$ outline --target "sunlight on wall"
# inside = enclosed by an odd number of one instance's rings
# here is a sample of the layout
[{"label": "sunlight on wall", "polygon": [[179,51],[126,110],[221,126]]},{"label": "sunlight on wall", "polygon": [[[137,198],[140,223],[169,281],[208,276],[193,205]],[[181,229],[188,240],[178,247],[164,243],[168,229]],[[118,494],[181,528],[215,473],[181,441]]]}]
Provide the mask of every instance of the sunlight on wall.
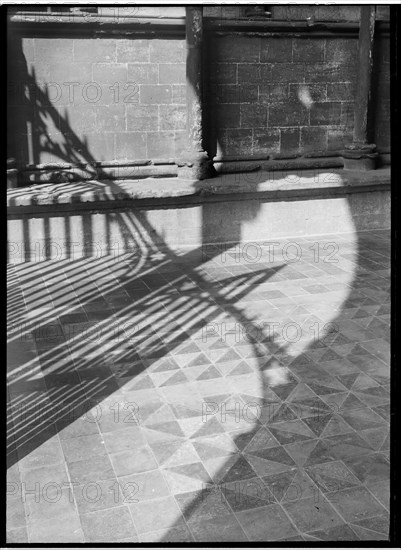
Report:
[{"label": "sunlight on wall", "polygon": [[309,88],[306,86],[300,86],[298,90],[298,97],[300,101],[306,108],[310,109],[314,103],[311,96]]}]

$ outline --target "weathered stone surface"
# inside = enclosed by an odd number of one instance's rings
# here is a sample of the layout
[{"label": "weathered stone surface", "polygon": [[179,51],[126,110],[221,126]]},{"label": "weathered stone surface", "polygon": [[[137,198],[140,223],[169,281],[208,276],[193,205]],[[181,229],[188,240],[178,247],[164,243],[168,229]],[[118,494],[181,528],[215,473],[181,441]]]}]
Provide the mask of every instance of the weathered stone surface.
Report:
[{"label": "weathered stone surface", "polygon": [[[238,174],[225,174],[211,180],[197,181],[176,179],[153,179],[113,183],[83,182],[61,186],[44,186],[8,191],[9,203],[22,205],[9,207],[9,233],[14,239],[9,243],[10,261],[18,263],[31,260],[30,251],[35,251],[35,243],[51,244],[53,249],[68,256],[68,242],[74,243],[74,252],[84,251],[88,245],[81,230],[82,224],[90,222],[92,241],[98,249],[107,250],[111,243],[117,243],[119,252],[134,250],[138,243],[129,241],[122,235],[118,224],[110,224],[110,219],[134,208],[142,213],[170,249],[175,246],[199,247],[209,242],[233,242],[234,220],[241,220],[241,238],[244,242],[266,240],[281,236],[321,234],[322,230],[332,233],[343,232],[350,222],[357,230],[388,227],[390,207],[390,170],[379,170],[361,173],[341,170],[326,169],[319,171],[254,172]],[[33,204],[36,195],[41,195],[42,205]],[[45,233],[44,219],[48,220],[50,235]],[[26,235],[26,220],[28,220],[30,233]],[[106,226],[110,226],[110,234],[104,235]],[[67,226],[71,228],[71,235],[66,234]],[[47,194],[49,206],[43,204]],[[88,202],[79,204],[81,199]]]},{"label": "weathered stone surface", "polygon": [[[178,153],[181,141],[174,136],[175,144],[161,142],[168,131],[185,132],[183,109],[169,106],[186,106],[185,66],[186,54],[184,38],[90,37],[51,38],[44,36],[22,39],[20,58],[10,63],[9,118],[13,123],[9,131],[9,155],[17,157],[22,165],[32,162],[28,153],[34,146],[36,163],[65,161],[67,157],[87,161],[125,159],[130,145],[120,135],[132,132],[144,132],[144,148],[133,135],[132,147],[141,156],[154,152],[156,159]],[[207,68],[204,72],[204,108],[208,118],[206,142],[225,156],[240,152],[243,158],[251,158],[256,150],[268,154],[262,143],[262,135],[249,135],[248,130],[264,128],[268,130],[283,129],[279,154],[290,155],[299,149],[311,152],[318,144],[315,127],[328,125],[330,130],[323,141],[327,150],[335,150],[339,144],[348,142],[349,131],[354,125],[354,106],[358,40],[356,34],[349,37],[303,35],[298,37],[287,36],[220,35],[210,33],[203,61]],[[372,138],[379,148],[389,149],[389,85],[390,81],[388,36],[380,32],[375,41],[372,86],[372,113],[375,123]],[[309,13],[331,20],[347,21],[349,8],[329,6],[298,8],[292,6],[274,9],[302,14]],[[24,65],[35,78],[27,82]],[[11,38],[11,52],[19,48],[18,43]],[[43,147],[45,133],[51,142]],[[30,104],[25,96],[26,86],[29,90]],[[40,129],[42,142],[36,135]],[[355,16],[360,10],[352,8]]]},{"label": "weathered stone surface", "polygon": [[316,192],[320,190],[352,188],[375,186],[379,189],[388,186],[390,182],[390,170],[386,168],[360,175],[358,172],[350,173],[334,169],[324,170],[276,171],[272,172],[259,171],[256,184],[249,185],[246,179],[246,174],[225,174],[212,179],[200,181],[170,178],[119,181],[117,185],[111,182],[88,181],[65,185],[45,184],[11,190],[7,192],[8,207],[38,205],[38,197],[42,205],[54,205],[58,203],[58,197],[62,197],[62,202],[66,202],[66,196],[74,197],[78,202],[85,202],[90,197],[99,197],[103,200],[110,202],[121,199],[138,199],[196,196],[206,192],[210,195],[217,195],[233,193],[268,193],[272,195],[279,191],[291,191],[308,190]]}]

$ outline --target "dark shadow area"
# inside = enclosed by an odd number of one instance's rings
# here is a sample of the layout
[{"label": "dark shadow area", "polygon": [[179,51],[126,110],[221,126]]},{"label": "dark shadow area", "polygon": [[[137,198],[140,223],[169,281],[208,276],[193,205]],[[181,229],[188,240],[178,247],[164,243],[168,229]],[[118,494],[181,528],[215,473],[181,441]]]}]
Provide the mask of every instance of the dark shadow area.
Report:
[{"label": "dark shadow area", "polygon": [[[42,153],[46,153],[57,159],[57,165],[70,165],[79,166],[83,173],[94,178],[102,179],[105,175],[90,152],[86,139],[82,140],[77,137],[70,124],[67,107],[64,108],[65,112],[63,117],[56,108],[50,94],[49,86],[44,82],[43,90],[37,81],[34,69],[29,73],[26,60],[22,48],[22,39],[13,33],[8,39],[8,61],[7,65],[8,99],[8,122],[7,127],[8,147],[7,156],[17,159],[18,168],[24,168],[28,164],[40,165]],[[55,166],[54,171],[48,173],[49,181],[55,183],[79,180],[79,175]],[[64,140],[60,143],[55,142],[50,133],[55,130],[60,133]],[[40,183],[39,174],[37,178],[32,178],[31,183]]]}]

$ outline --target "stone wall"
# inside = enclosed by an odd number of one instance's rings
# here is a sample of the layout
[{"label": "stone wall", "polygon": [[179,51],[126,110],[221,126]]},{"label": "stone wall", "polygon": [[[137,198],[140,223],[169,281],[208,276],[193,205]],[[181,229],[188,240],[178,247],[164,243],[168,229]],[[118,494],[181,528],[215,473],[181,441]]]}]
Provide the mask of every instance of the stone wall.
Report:
[{"label": "stone wall", "polygon": [[[232,156],[244,158],[250,155],[264,157],[269,154],[278,157],[322,151],[332,151],[339,150],[352,140],[355,86],[357,73],[358,36],[347,38],[316,38],[307,36],[299,38],[284,37],[224,36],[213,37],[209,50],[210,60],[210,81],[208,98],[212,113],[211,118],[218,123],[210,126],[210,147],[223,157]],[[374,72],[374,110],[375,126],[373,139],[379,148],[386,149],[389,145],[389,39],[381,38],[377,42],[376,62]]]},{"label": "stone wall", "polygon": [[[274,5],[264,4],[258,5],[266,8],[270,13],[270,19],[275,20],[284,21],[288,20],[293,21],[301,21],[311,17],[316,21],[333,21],[346,22],[359,21],[360,15],[360,6],[354,5],[294,5],[296,2],[282,5],[278,4]],[[251,10],[256,7],[256,3],[248,5],[232,5],[230,6],[218,5],[213,6],[209,5],[204,5],[204,15],[207,17],[219,18],[223,20],[234,19],[240,19],[246,17],[252,17]],[[377,5],[377,19],[382,20],[388,20],[389,16],[389,5]]]},{"label": "stone wall", "polygon": [[159,159],[177,156],[177,151],[183,146],[186,121],[185,100],[185,40],[174,39],[98,38],[58,38],[36,37],[22,39],[22,51],[18,52],[18,39],[13,40],[9,65],[9,119],[11,128],[9,156],[15,157],[24,163],[41,164],[63,160],[104,161],[135,159]]},{"label": "stone wall", "polygon": [[[129,32],[124,34],[116,24],[112,33],[88,31],[71,23],[63,31],[53,30],[15,31],[11,23],[8,29],[8,157],[16,158],[19,167],[49,163],[70,164],[140,160],[163,161],[175,159],[186,145],[185,74],[185,50],[184,27],[174,36]],[[283,31],[280,36],[253,32],[218,32],[206,26],[204,61],[205,73],[205,100],[207,116],[206,147],[217,159],[246,158],[276,158],[339,150],[352,139],[354,94],[357,69],[357,31],[347,36],[316,36],[303,32],[294,37],[293,33]],[[382,152],[389,152],[389,37],[377,34],[372,95],[374,102],[372,139]],[[313,14],[323,19],[336,11],[337,17],[357,17],[359,8],[351,7],[354,15],[337,12],[337,8],[325,6],[323,11],[313,7]],[[298,13],[294,7],[287,18],[305,20],[307,13]],[[204,13],[211,22],[216,15],[210,6]],[[277,6],[272,19],[286,19]],[[240,17],[226,10],[221,17],[226,19]],[[175,17],[184,15],[182,7],[180,12],[169,14]],[[380,17],[386,17],[386,13],[379,9]]]}]

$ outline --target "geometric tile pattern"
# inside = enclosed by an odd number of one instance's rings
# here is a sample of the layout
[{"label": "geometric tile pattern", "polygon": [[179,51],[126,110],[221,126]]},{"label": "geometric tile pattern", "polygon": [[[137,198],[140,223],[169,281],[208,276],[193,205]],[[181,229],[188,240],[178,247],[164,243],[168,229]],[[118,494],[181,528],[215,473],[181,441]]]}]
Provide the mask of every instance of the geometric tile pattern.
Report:
[{"label": "geometric tile pattern", "polygon": [[[390,321],[389,236],[387,230],[283,240],[274,259],[264,245],[256,262],[236,247],[221,249],[211,246],[199,251],[166,251],[151,242],[143,253],[29,263],[9,266],[8,421],[8,503],[7,536],[10,543],[109,542],[348,541],[388,540],[389,518],[389,325]],[[335,262],[316,255],[316,242],[320,247],[336,242]],[[300,253],[296,262],[280,252],[296,241]]]}]

